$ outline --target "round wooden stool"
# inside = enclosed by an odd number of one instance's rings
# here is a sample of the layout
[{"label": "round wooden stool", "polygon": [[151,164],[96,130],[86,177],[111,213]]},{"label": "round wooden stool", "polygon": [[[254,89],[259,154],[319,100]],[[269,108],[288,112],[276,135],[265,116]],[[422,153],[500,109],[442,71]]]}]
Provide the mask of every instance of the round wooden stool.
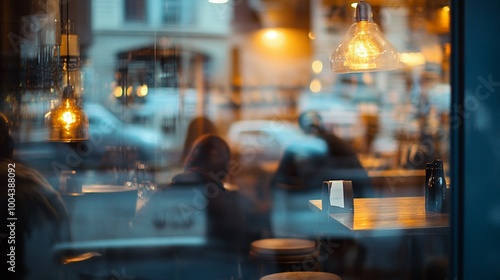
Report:
[{"label": "round wooden stool", "polygon": [[300,271],[296,272],[288,272],[278,273],[267,275],[259,279],[262,280],[342,280],[340,279],[342,278],[335,274],[324,272],[311,272],[307,271],[303,272]]},{"label": "round wooden stool", "polygon": [[276,273],[264,276],[259,280],[309,280],[307,279],[314,280],[339,280],[343,279],[336,274],[326,272],[312,271],[295,271],[293,272],[286,272]]},{"label": "round wooden stool", "polygon": [[311,240],[291,238],[272,238],[268,239],[263,239],[252,242],[251,245],[250,258],[256,263],[258,277],[275,273],[291,271],[319,271],[320,267],[320,262],[318,256],[319,252],[318,247],[316,242]]}]

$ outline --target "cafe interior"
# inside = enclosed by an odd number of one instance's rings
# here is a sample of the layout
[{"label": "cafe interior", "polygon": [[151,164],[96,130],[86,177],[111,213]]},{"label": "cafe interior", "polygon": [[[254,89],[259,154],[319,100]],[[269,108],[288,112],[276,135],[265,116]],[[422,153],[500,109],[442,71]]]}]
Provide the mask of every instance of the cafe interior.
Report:
[{"label": "cafe interior", "polygon": [[495,35],[500,2],[484,0],[98,0],[20,0],[2,2],[1,16],[0,148],[3,226],[0,233],[4,274],[10,279],[109,279],[240,279],[500,279],[500,180],[496,173],[500,162],[498,93],[500,77],[499,57],[500,41]]}]

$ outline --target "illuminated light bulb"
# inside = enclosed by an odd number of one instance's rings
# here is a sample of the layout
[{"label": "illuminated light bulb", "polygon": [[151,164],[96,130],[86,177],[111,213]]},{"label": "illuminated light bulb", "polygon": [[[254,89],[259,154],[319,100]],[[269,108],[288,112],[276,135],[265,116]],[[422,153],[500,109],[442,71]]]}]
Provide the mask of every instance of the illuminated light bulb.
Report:
[{"label": "illuminated light bulb", "polygon": [[311,66],[314,73],[320,73],[322,71],[323,67],[323,63],[321,61],[317,60],[316,60],[314,62],[313,60],[312,66]]},{"label": "illuminated light bulb", "polygon": [[312,80],[309,86],[311,92],[316,93],[320,92],[321,90],[321,82],[319,80],[315,79],[313,80]]},{"label": "illuminated light bulb", "polygon": [[136,92],[137,96],[141,97],[145,97],[148,93],[148,86],[146,85],[141,85],[143,86],[138,86]]},{"label": "illuminated light bulb", "polygon": [[69,127],[75,123],[77,118],[75,114],[71,111],[66,111],[62,113],[61,120],[63,124],[67,127]]},{"label": "illuminated light bulb", "polygon": [[117,86],[114,90],[114,96],[117,98],[121,97],[123,94],[123,88],[121,86]]},{"label": "illuminated light bulb", "polygon": [[373,21],[371,6],[364,1],[360,1],[356,8],[356,21],[349,29],[343,40],[334,52],[330,55],[330,62],[332,71],[339,73],[367,72],[371,71],[392,70],[399,68],[399,55],[395,49],[385,38],[378,26]]},{"label": "illuminated light bulb", "polygon": [[62,100],[59,106],[58,106],[50,112],[49,129],[49,141],[66,142],[74,142],[88,140],[88,118],[82,109],[78,106],[73,87],[69,86],[64,88]]}]

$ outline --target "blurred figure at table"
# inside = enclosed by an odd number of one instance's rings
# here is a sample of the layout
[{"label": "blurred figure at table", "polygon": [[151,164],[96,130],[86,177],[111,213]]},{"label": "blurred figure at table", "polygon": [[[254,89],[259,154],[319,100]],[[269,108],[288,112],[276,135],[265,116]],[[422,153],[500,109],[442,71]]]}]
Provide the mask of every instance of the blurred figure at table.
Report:
[{"label": "blurred figure at table", "polygon": [[194,142],[201,136],[207,134],[213,134],[217,135],[218,133],[215,124],[211,120],[203,116],[199,116],[192,119],[189,124],[187,129],[187,133],[184,141],[183,148],[180,160],[183,165],[191,149]]},{"label": "blurred figure at table", "polygon": [[[194,143],[186,159],[183,171],[175,175],[169,185],[159,188],[137,213],[133,223],[133,231],[135,235],[144,236],[157,236],[198,237],[205,240],[205,246],[200,251],[215,251],[220,252],[213,256],[213,260],[205,258],[202,269],[198,264],[196,268],[207,273],[221,273],[227,276],[236,277],[239,258],[249,253],[244,251],[245,241],[245,220],[239,204],[239,191],[225,188],[225,180],[230,170],[231,156],[229,146],[221,137],[213,134],[206,134],[198,138]],[[191,263],[200,256],[193,255],[182,256],[187,253],[179,252],[179,259]],[[219,255],[225,261],[219,261],[215,264],[210,262],[217,260]],[[222,264],[223,268],[215,267]]]},{"label": "blurred figure at table", "polygon": [[[2,233],[0,244],[2,248],[2,263],[7,266],[3,270],[8,279],[46,279],[50,280],[63,279],[71,279],[69,271],[62,272],[62,267],[55,264],[51,254],[54,245],[59,242],[66,242],[71,240],[69,217],[64,204],[58,192],[36,171],[16,162],[12,158],[15,144],[10,134],[9,120],[0,112],[0,178],[2,182],[0,186],[1,190],[0,198],[2,202],[1,218],[8,226],[3,228],[8,233]],[[16,271],[9,271],[8,267]]]},{"label": "blurred figure at table", "polygon": [[273,206],[272,195],[269,186],[270,174],[258,165],[243,165],[237,160],[238,165],[230,175],[229,180],[229,184],[233,184],[238,191],[240,200],[239,204],[244,214],[246,223],[245,232],[245,236],[249,242],[245,245],[250,245],[251,241],[272,237],[271,211]]},{"label": "blurred figure at table", "polygon": [[271,182],[273,188],[279,188],[303,194],[302,198],[305,202],[308,199],[317,199],[321,197],[321,192],[322,182],[326,180],[352,180],[354,198],[374,196],[371,181],[366,171],[361,164],[353,148],[345,141],[332,133],[327,132],[324,127],[321,117],[317,111],[306,111],[299,115],[298,121],[301,128],[307,136],[302,140],[298,141],[287,147]]},{"label": "blurred figure at table", "polygon": [[138,212],[134,220],[134,230],[143,230],[152,226],[152,233],[156,235],[177,235],[206,236],[210,242],[221,244],[229,244],[235,248],[234,244],[241,240],[243,232],[244,221],[238,202],[238,192],[225,188],[224,181],[229,172],[230,164],[230,151],[226,142],[219,136],[212,134],[207,134],[198,138],[194,143],[185,161],[184,168],[182,172],[175,175],[167,186],[159,189]]}]

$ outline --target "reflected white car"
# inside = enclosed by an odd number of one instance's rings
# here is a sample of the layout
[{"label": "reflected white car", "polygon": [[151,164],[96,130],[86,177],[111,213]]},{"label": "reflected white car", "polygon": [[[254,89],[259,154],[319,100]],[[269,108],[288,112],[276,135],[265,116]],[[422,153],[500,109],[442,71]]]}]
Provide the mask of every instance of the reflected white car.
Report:
[{"label": "reflected white car", "polygon": [[298,125],[285,121],[263,120],[241,120],[233,123],[230,127],[227,134],[227,140],[233,154],[244,164],[273,165],[278,163],[285,149],[291,142],[305,136]]}]

